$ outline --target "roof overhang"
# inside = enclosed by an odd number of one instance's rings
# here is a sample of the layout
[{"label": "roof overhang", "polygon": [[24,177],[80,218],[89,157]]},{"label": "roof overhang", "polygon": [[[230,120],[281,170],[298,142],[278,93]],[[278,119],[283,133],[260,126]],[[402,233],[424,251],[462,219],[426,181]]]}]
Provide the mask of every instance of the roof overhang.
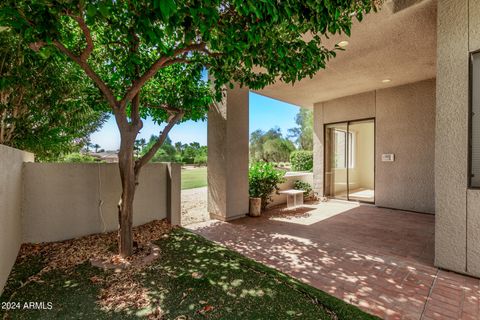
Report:
[{"label": "roof overhang", "polygon": [[329,61],[325,70],[320,70],[312,79],[305,79],[292,85],[278,81],[274,84],[255,92],[269,97],[304,107],[312,107],[315,103],[383,88],[396,86],[428,79],[436,78],[436,30],[437,4],[436,0],[398,0],[387,1],[379,12],[366,15],[362,22],[355,22],[352,28],[352,33],[350,38],[344,35],[332,36],[324,42],[326,47],[332,48],[335,44],[345,40],[349,42],[344,51],[338,52],[337,57]]}]

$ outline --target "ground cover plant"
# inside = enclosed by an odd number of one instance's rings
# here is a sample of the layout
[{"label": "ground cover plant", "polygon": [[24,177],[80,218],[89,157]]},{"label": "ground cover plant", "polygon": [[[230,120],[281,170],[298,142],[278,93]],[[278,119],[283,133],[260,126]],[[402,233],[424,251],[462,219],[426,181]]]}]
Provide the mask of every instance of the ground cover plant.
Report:
[{"label": "ground cover plant", "polygon": [[143,317],[150,319],[376,319],[357,308],[297,281],[284,274],[253,261],[181,228],[172,229],[167,223],[157,221],[139,228],[134,232],[143,234],[139,239],[141,244],[156,238],[155,243],[160,249],[160,258],[147,267],[135,268],[122,272],[104,271],[93,266],[88,262],[90,250],[99,256],[115,249],[115,234],[95,235],[65,242],[40,245],[29,245],[23,247],[0,301],[4,303],[10,299],[22,304],[29,301],[52,302],[50,310],[0,310],[3,319],[136,319]]}]

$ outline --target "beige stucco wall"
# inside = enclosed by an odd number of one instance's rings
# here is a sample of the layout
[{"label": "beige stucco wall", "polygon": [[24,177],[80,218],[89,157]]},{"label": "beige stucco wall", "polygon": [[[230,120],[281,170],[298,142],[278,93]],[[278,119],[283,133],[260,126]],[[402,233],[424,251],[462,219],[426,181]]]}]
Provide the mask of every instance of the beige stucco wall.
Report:
[{"label": "beige stucco wall", "polygon": [[0,295],[2,291],[11,269],[16,259],[18,251],[22,242],[21,207],[23,189],[22,186],[22,169],[24,162],[30,161],[34,161],[34,155],[30,153],[15,149],[0,144]]},{"label": "beige stucco wall", "polygon": [[[376,98],[376,163],[375,178],[376,204],[381,206],[421,212],[434,213],[435,209],[434,163],[435,159],[435,80],[428,80],[413,84],[385,89],[377,91]],[[381,162],[381,154],[395,153],[395,162]]]},{"label": "beige stucco wall", "polygon": [[[24,170],[23,227],[23,242],[31,242],[58,241],[106,231],[116,230],[118,226],[117,204],[121,193],[121,186],[117,164],[65,163],[26,163]],[[163,163],[147,164],[141,171],[138,188],[135,194],[133,224],[137,225],[149,222],[153,220],[166,218],[169,213],[175,217],[180,215],[179,197],[176,192],[168,193],[168,185],[175,185],[179,191],[180,168],[173,168],[173,183],[169,183],[171,173],[168,169],[168,165]]]},{"label": "beige stucco wall", "polygon": [[468,190],[468,121],[469,85],[469,52],[480,50],[480,1],[474,0],[438,0],[437,58],[437,95],[435,180],[436,192],[435,251],[435,264],[440,267],[477,276],[480,276],[479,242],[480,238],[480,190]]},{"label": "beige stucco wall", "polygon": [[[375,204],[380,206],[431,213],[434,213],[434,148],[435,126],[435,80],[427,80],[411,84],[374,91],[315,104],[314,109],[314,183],[315,189],[319,194],[323,194],[323,125],[329,123],[370,118],[375,118],[376,127],[375,132],[376,141],[375,152]],[[385,153],[395,153],[395,162],[381,162],[381,155]]]}]

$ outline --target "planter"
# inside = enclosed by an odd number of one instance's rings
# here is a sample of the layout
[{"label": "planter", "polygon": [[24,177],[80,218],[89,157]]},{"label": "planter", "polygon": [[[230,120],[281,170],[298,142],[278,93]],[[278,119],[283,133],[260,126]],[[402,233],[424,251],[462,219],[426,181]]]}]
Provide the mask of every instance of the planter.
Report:
[{"label": "planter", "polygon": [[249,215],[253,217],[259,217],[261,214],[261,198],[250,198],[249,201]]}]

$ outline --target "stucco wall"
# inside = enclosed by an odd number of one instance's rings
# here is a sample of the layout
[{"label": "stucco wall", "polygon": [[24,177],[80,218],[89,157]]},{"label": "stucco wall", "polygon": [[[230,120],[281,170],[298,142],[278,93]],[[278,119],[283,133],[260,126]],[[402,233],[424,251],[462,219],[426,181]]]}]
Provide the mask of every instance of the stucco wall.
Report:
[{"label": "stucco wall", "polygon": [[23,189],[22,184],[22,168],[25,161],[34,161],[34,155],[30,153],[15,149],[0,144],[0,295],[2,291],[11,269],[16,259],[18,251],[22,242],[21,207]]},{"label": "stucco wall", "polygon": [[[117,205],[121,192],[121,186],[117,164],[35,163],[26,163],[24,172],[23,227],[23,242],[32,242],[57,241],[101,232],[117,230],[118,225]],[[155,219],[162,219],[172,215],[176,217],[180,215],[178,192],[168,193],[168,185],[174,185],[179,190],[180,171],[178,167],[169,171],[167,163],[147,164],[141,171],[138,188],[135,194],[133,224],[137,225],[149,222]],[[169,182],[170,178],[174,183]]]},{"label": "stucco wall", "polygon": [[[395,87],[377,91],[376,98],[376,163],[375,178],[376,204],[380,206],[430,213],[435,213],[434,163],[435,159],[435,80],[430,80],[403,86]],[[395,153],[395,162],[381,162],[381,154]]]},{"label": "stucco wall", "polygon": [[469,93],[469,52],[480,50],[480,1],[474,0],[438,0],[437,56],[437,90],[435,176],[436,194],[435,249],[435,264],[440,267],[471,275],[480,276],[479,242],[480,238],[480,190],[468,190],[468,115]]},{"label": "stucco wall", "polygon": [[[329,123],[370,118],[375,118],[375,135],[376,139],[375,154],[375,205],[430,213],[434,213],[434,154],[435,124],[435,80],[427,80],[411,84],[374,91],[315,104],[314,112],[314,185],[317,192],[323,195],[323,169],[324,165],[323,152],[323,125]],[[381,155],[385,153],[395,153],[395,162],[381,162]]]}]

